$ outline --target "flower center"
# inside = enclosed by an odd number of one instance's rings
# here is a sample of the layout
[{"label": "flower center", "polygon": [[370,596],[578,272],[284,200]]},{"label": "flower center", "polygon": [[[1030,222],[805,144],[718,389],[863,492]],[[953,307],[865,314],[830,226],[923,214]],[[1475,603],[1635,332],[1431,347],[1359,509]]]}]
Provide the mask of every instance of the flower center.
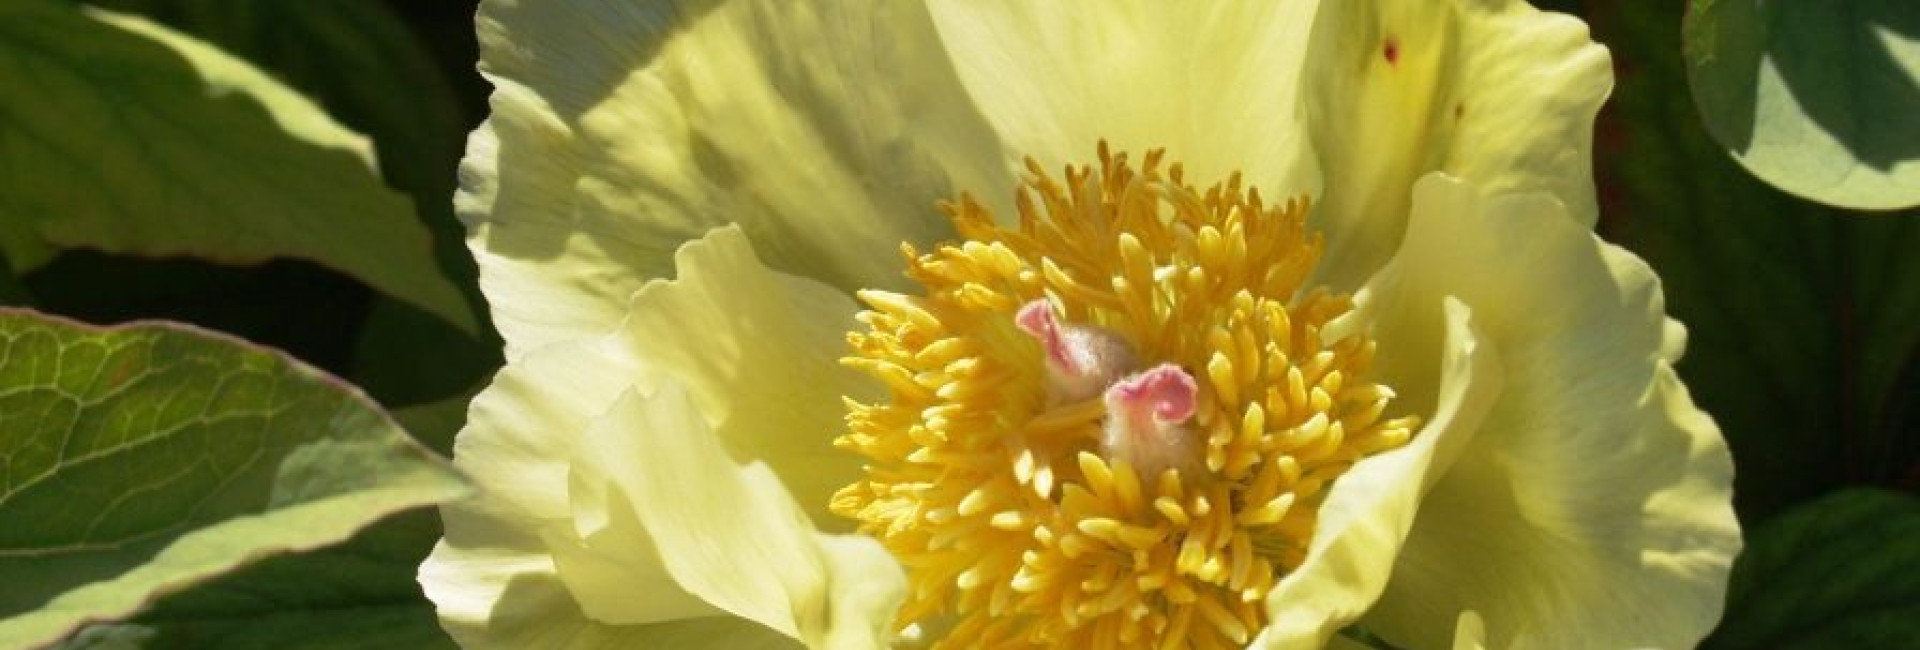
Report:
[{"label": "flower center", "polygon": [[890,393],[885,403],[849,403],[848,430],[835,444],[871,458],[865,478],[837,492],[831,507],[882,541],[907,568],[912,588],[896,624],[945,627],[942,648],[1241,648],[1266,622],[1265,596],[1279,578],[1302,563],[1327,485],[1361,458],[1406,443],[1414,418],[1382,419],[1393,391],[1363,379],[1376,346],[1358,333],[1324,341],[1325,323],[1351,309],[1348,297],[1301,287],[1317,261],[1322,243],[1304,229],[1305,199],[1270,208],[1235,175],[1201,193],[1184,182],[1180,164],[1163,167],[1161,151],[1149,152],[1138,170],[1100,144],[1098,167],[1067,168],[1064,185],[1033,163],[1016,199],[1019,227],[1005,230],[970,196],[942,206],[965,240],[923,254],[907,245],[908,275],[926,288],[923,296],[863,291],[865,331],[848,334],[855,353],[844,361],[883,381]]}]

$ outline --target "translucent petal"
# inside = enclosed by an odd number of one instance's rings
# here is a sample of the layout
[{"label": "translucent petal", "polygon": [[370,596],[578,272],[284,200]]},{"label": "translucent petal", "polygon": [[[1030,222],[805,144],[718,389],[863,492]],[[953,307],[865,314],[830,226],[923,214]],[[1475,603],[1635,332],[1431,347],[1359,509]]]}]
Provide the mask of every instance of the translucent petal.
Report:
[{"label": "translucent petal", "polygon": [[[967,89],[1012,153],[1033,156],[1049,169],[1086,162],[1103,138],[1117,151],[1139,152],[1164,147],[1198,179],[1219,179],[1236,170],[1274,199],[1316,190],[1315,172],[1304,139],[1298,89],[1313,1],[1187,4],[1146,1],[1109,2],[1094,10],[1074,3],[944,0],[930,3],[938,29]],[[1011,187],[978,188],[981,199],[1008,215]]]},{"label": "translucent petal", "polygon": [[[1430,306],[1437,295],[1459,300],[1471,308],[1478,330],[1499,353],[1506,386],[1469,444],[1433,486],[1399,556],[1388,590],[1362,624],[1391,642],[1414,648],[1449,643],[1460,611],[1471,610],[1485,616],[1487,646],[1565,648],[1692,647],[1720,618],[1728,568],[1741,543],[1730,500],[1731,461],[1713,421],[1694,406],[1669,366],[1679,347],[1665,312],[1657,278],[1637,258],[1594,237],[1547,194],[1488,196],[1455,179],[1435,174],[1416,185],[1407,245],[1370,285],[1368,299],[1383,350],[1420,337],[1444,317]],[[1403,377],[1395,386],[1419,381],[1417,368],[1388,366]]]},{"label": "translucent petal", "polygon": [[718,229],[677,256],[679,280],[651,284],[635,295],[629,319],[608,344],[644,357],[650,367],[684,384],[730,455],[739,462],[767,462],[818,525],[846,529],[850,522],[827,512],[826,505],[834,491],[860,476],[860,457],[834,448],[831,441],[844,429],[844,397],[871,399],[879,388],[837,360],[847,352],[846,333],[855,329],[857,306],[847,295],[819,283],[770,271],[756,259],[756,249],[738,227]]},{"label": "translucent petal", "polygon": [[525,648],[550,648],[556,650],[798,650],[803,647],[798,641],[753,622],[728,615],[679,619],[644,625],[606,625],[585,616],[553,574],[551,563],[545,555],[466,549],[442,543],[423,567],[420,579],[440,609],[445,628],[468,650],[519,650]]},{"label": "translucent petal", "polygon": [[587,432],[587,447],[609,463],[613,481],[629,500],[676,584],[710,604],[800,639],[813,648],[870,648],[880,646],[905,591],[905,574],[875,539],[860,537],[837,538],[817,533],[792,497],[764,464],[737,465],[727,456],[684,387],[664,380],[650,396],[630,392]]},{"label": "translucent petal", "polygon": [[1503,381],[1496,352],[1482,342],[1469,309],[1457,301],[1446,301],[1442,364],[1431,401],[1438,406],[1407,446],[1363,460],[1331,486],[1304,564],[1281,580],[1266,600],[1271,623],[1250,647],[1266,650],[1305,650],[1319,648],[1343,628],[1360,618],[1387,587],[1393,559],[1421,510],[1423,492],[1472,440],[1486,411],[1502,390]]},{"label": "translucent petal", "polygon": [[901,285],[894,249],[903,241],[924,243],[950,234],[945,221],[932,207],[956,188],[1009,187],[1008,158],[957,82],[923,7],[910,3],[807,3],[764,0],[641,3],[488,1],[477,14],[483,71],[495,87],[490,121],[471,137],[458,202],[509,359],[551,342],[599,335],[619,323],[627,295],[650,279],[672,275],[669,255],[678,245],[722,224],[741,223],[772,266],[847,289]]},{"label": "translucent petal", "polygon": [[1613,84],[1608,51],[1590,40],[1585,24],[1568,16],[1540,12],[1520,0],[1369,0],[1325,3],[1316,18],[1308,61],[1307,115],[1313,143],[1326,177],[1317,224],[1328,233],[1328,255],[1320,274],[1336,287],[1351,289],[1380,267],[1401,243],[1413,182],[1426,172],[1442,170],[1494,191],[1541,191],[1569,206],[1569,215],[1590,227],[1597,216],[1591,170],[1594,117]]},{"label": "translucent petal", "polygon": [[[654,282],[635,294],[620,330],[601,338],[556,344],[515,359],[477,399],[456,445],[455,462],[479,483],[483,497],[445,506],[446,540],[422,569],[422,579],[448,627],[464,642],[515,647],[501,639],[548,638],[538,622],[547,611],[555,622],[586,620],[584,629],[614,630],[731,613],[820,648],[861,647],[883,632],[903,585],[898,568],[876,542],[817,533],[808,510],[824,511],[827,487],[851,481],[855,466],[834,457],[829,441],[840,426],[839,395],[856,391],[852,376],[833,363],[855,306],[845,295],[825,285],[772,271],[759,262],[741,229],[728,226],[684,247],[676,257],[680,280]],[[491,581],[465,575],[480,560],[512,568]],[[787,490],[797,484],[810,500],[804,509]],[[715,540],[717,526],[744,545]],[[690,504],[706,504],[703,517],[689,515]]]}]

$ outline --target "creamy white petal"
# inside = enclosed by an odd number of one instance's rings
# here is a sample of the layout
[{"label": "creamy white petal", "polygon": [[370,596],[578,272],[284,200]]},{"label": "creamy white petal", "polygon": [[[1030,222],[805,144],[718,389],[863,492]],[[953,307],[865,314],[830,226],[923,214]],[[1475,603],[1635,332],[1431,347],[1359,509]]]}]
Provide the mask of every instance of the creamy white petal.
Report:
[{"label": "creamy white petal", "polygon": [[894,613],[905,594],[905,574],[875,539],[854,536],[838,537],[817,533],[796,502],[764,463],[736,464],[727,455],[691,397],[679,383],[664,379],[651,394],[629,393],[587,433],[587,446],[609,464],[610,478],[628,498],[675,583],[706,602],[799,639],[812,648],[858,650],[883,645]]},{"label": "creamy white petal", "polygon": [[728,615],[681,619],[646,625],[614,626],[597,622],[582,614],[569,592],[552,573],[552,564],[543,556],[456,548],[444,543],[438,546],[419,576],[440,609],[443,625],[468,650],[518,650],[529,648],[565,650],[800,650],[800,642],[753,622]]},{"label": "creamy white petal", "polygon": [[1317,648],[1363,615],[1387,587],[1393,559],[1420,511],[1424,489],[1448,467],[1473,438],[1486,411],[1503,389],[1497,353],[1483,342],[1469,308],[1449,298],[1446,302],[1439,366],[1431,370],[1437,377],[1432,394],[1433,414],[1407,446],[1366,459],[1335,481],[1325,502],[1304,564],[1281,580],[1266,599],[1270,623],[1250,647],[1266,650],[1308,650]]},{"label": "creamy white petal", "polygon": [[1741,539],[1730,501],[1731,462],[1718,429],[1691,402],[1669,365],[1678,348],[1654,274],[1630,254],[1598,240],[1545,194],[1487,196],[1455,179],[1433,174],[1416,185],[1407,244],[1371,286],[1377,336],[1383,351],[1439,325],[1440,311],[1428,308],[1432,296],[1450,296],[1471,307],[1478,329],[1499,352],[1506,386],[1467,448],[1431,488],[1397,561],[1390,587],[1362,624],[1391,642],[1412,648],[1445,647],[1452,639],[1459,612],[1472,609],[1485,617],[1488,648],[1559,648],[1692,647],[1719,619],[1727,572]]},{"label": "creamy white petal", "polygon": [[1006,157],[958,83],[922,6],[911,3],[807,3],[766,0],[638,3],[488,0],[477,15],[483,72],[496,87],[490,121],[471,138],[457,205],[471,228],[470,244],[482,269],[482,283],[511,359],[547,343],[601,334],[619,322],[627,295],[648,280],[673,274],[667,257],[679,244],[727,222],[743,224],[771,265],[846,289],[900,286],[898,244],[944,238],[950,229],[932,206],[959,187],[1007,187]]},{"label": "creamy white petal", "polygon": [[[443,507],[447,538],[422,570],[422,579],[449,629],[475,647],[517,647],[507,640],[557,633],[533,628],[549,609],[557,621],[587,620],[582,629],[614,630],[731,613],[820,648],[859,647],[884,632],[902,588],[899,569],[876,542],[818,534],[812,513],[824,513],[827,492],[857,476],[857,465],[836,457],[829,442],[840,425],[839,397],[857,391],[857,378],[834,362],[856,307],[843,293],[816,282],[775,272],[759,262],[741,229],[727,226],[683,247],[675,259],[681,278],[657,281],[635,293],[619,330],[602,338],[556,344],[515,359],[474,402],[468,425],[456,442],[455,463],[477,481],[483,496]],[[687,532],[730,525],[727,539],[689,546]],[[717,567],[688,560],[699,553],[739,559],[732,577]],[[733,548],[733,541],[784,550],[777,562],[754,563],[753,548]],[[462,575],[480,566],[504,566],[491,581]],[[729,494],[725,503],[754,504],[729,511],[696,497]],[[691,519],[682,508],[701,502],[717,515]],[[801,486],[807,508],[794,501],[788,486]],[[660,386],[673,386],[673,398],[659,402]],[[778,588],[750,581],[770,576]]]},{"label": "creamy white petal", "polygon": [[718,611],[667,582],[658,558],[643,546],[613,558],[586,553],[574,520],[584,495],[569,489],[584,430],[639,376],[631,360],[601,355],[595,344],[575,343],[546,349],[511,363],[472,404],[467,425],[455,442],[454,461],[480,488],[476,497],[442,506],[445,538],[421,568],[420,581],[437,608],[443,625],[466,648],[607,647],[595,639],[618,637],[617,628],[587,618],[561,571],[577,579],[585,568],[619,567],[623,576],[653,576],[654,584],[639,583],[663,614],[648,620],[672,618],[666,613],[710,615]]},{"label": "creamy white petal", "polygon": [[[1300,73],[1314,3],[1308,0],[1237,3],[1175,3],[1141,0],[1090,5],[1053,2],[938,0],[931,4],[940,37],[953,57],[962,81],[1013,155],[1032,156],[1051,171],[1064,165],[1088,163],[1102,138],[1116,150],[1140,154],[1151,148],[1167,148],[1170,158],[1184,162],[1192,177],[1207,184],[1236,170],[1273,199],[1316,190],[1314,164],[1306,145],[1298,98]],[[978,192],[981,201],[1009,215],[1010,188],[994,187]]]},{"label": "creamy white petal", "polygon": [[851,523],[826,511],[832,493],[861,476],[860,457],[834,448],[832,441],[844,428],[844,397],[872,399],[879,388],[858,372],[841,366],[838,359],[849,352],[845,334],[856,328],[857,305],[847,295],[820,283],[771,271],[756,259],[757,248],[736,226],[717,230],[677,255],[678,280],[655,283],[636,293],[630,318],[608,344],[641,353],[652,368],[675,377],[686,386],[730,455],[739,462],[762,461],[774,470],[817,525],[836,530],[851,529]]},{"label": "creamy white petal", "polygon": [[[664,564],[671,558],[663,553],[639,517],[631,498],[616,487],[616,472],[634,470],[628,459],[609,456],[603,448],[606,442],[587,438],[576,455],[570,481],[573,510],[573,525],[545,530],[545,551],[550,554],[558,575],[583,613],[591,620],[612,625],[637,625],[692,618],[720,616],[726,614],[718,606],[690,592],[671,577]],[[589,432],[607,427],[604,416],[590,425]],[[638,436],[640,432],[624,431],[617,435]]]},{"label": "creamy white petal", "polygon": [[1317,17],[1308,62],[1307,114],[1312,140],[1327,178],[1316,225],[1328,232],[1328,254],[1321,275],[1336,287],[1352,288],[1380,267],[1401,243],[1413,182],[1428,171],[1445,171],[1493,191],[1538,191],[1550,194],[1569,207],[1568,215],[1591,227],[1597,216],[1591,168],[1594,117],[1613,84],[1608,51],[1591,41],[1585,25],[1576,18],[1538,11],[1520,0],[1367,0],[1324,3]]}]

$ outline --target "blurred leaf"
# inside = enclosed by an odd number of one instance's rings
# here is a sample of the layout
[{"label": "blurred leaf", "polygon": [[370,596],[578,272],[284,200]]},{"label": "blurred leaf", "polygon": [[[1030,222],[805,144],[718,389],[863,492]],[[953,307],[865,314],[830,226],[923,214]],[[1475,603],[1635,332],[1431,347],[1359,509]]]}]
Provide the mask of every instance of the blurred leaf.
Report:
[{"label": "blurred leaf", "polygon": [[1602,233],[1644,256],[1664,280],[1670,313],[1690,328],[1689,350],[1679,369],[1700,404],[1720,422],[1736,459],[1736,506],[1747,523],[1842,484],[1893,484],[1916,462],[1915,430],[1893,423],[1895,379],[1920,353],[1920,245],[1920,210],[1887,218],[1865,219],[1787,196],[1746,174],[1705,134],[1685,93],[1673,93],[1685,72],[1676,43],[1681,6],[1664,3],[1607,3],[1595,15],[1597,36],[1612,48],[1622,70],[1618,90],[1601,126],[1599,163],[1605,207]]},{"label": "blurred leaf", "polygon": [[142,255],[193,255],[244,264],[278,256],[303,257],[342,270],[391,295],[400,296],[470,331],[477,327],[458,289],[435,268],[426,232],[412,219],[408,200],[379,184],[367,140],[336,124],[313,103],[237,59],[196,40],[138,18],[39,0],[0,2],[0,107],[0,165],[11,167],[0,187],[0,223],[27,224],[50,243]]},{"label": "blurred leaf", "polygon": [[1881,210],[1920,205],[1920,73],[1920,4],[1910,0],[1848,0],[1840,3],[1817,0],[1692,0],[1684,31],[1688,78],[1709,131],[1748,169],[1766,181],[1795,194],[1837,206]]},{"label": "blurred leaf", "polygon": [[[389,183],[412,196],[420,218],[433,232],[439,266],[466,292],[471,304],[481,304],[475,267],[464,245],[464,231],[451,210],[457,167],[469,126],[448,82],[426,50],[389,9],[374,1],[288,2],[281,0],[108,0],[101,6],[138,13],[206,40],[266,70],[321,103],[342,122],[372,137]],[[382,299],[373,303],[369,318],[361,324],[351,379],[386,404],[413,404],[449,396],[477,382],[501,364],[498,341],[476,339],[452,330],[446,323],[396,300]]]},{"label": "blurred leaf", "polygon": [[62,642],[53,646],[51,650],[147,650],[147,642],[154,636],[154,631],[144,626],[124,624],[97,624],[88,626]]},{"label": "blurred leaf", "polygon": [[1838,492],[1793,511],[1751,532],[1747,549],[1736,564],[1730,584],[1729,605],[1721,628],[1701,646],[1706,650],[1798,650],[1920,647],[1920,565],[1920,498],[1867,488]]},{"label": "blurred leaf", "polygon": [[4,245],[0,245],[0,306],[8,306],[25,307],[34,305],[31,294],[14,273],[6,255]]},{"label": "blurred leaf", "polygon": [[456,434],[465,424],[470,403],[483,386],[475,386],[456,396],[429,403],[400,408],[393,411],[394,418],[408,430],[416,440],[441,453],[450,455]]},{"label": "blurred leaf", "polygon": [[380,409],[357,391],[278,353],[192,327],[163,323],[96,328],[16,309],[0,312],[0,460],[0,593],[0,649],[35,647],[58,640],[83,623],[125,617],[161,597],[275,553],[308,550],[340,542],[381,516],[458,496],[466,487],[446,463],[411,441]]},{"label": "blurred leaf", "polygon": [[345,375],[353,355],[352,336],[367,315],[372,295],[364,285],[308,261],[284,258],[246,267],[225,266],[188,258],[145,259],[74,249],[22,277],[26,287],[36,300],[36,309],[88,322],[119,322],[142,319],[174,320],[233,335],[274,348],[331,373]]},{"label": "blurred leaf", "polygon": [[375,302],[355,345],[352,379],[366,390],[390,404],[409,405],[444,399],[451,395],[460,399],[459,392],[484,381],[503,364],[501,344],[495,339],[485,342],[451,332],[439,321],[407,305],[393,301]]}]

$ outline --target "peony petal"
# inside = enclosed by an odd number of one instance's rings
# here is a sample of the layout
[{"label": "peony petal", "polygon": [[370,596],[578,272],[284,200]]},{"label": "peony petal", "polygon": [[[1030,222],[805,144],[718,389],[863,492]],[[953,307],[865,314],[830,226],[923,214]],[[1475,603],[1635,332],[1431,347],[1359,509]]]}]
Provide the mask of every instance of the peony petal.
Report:
[{"label": "peony petal", "polygon": [[1429,171],[1443,170],[1493,191],[1538,191],[1550,194],[1569,207],[1571,216],[1591,227],[1597,216],[1591,169],[1593,118],[1613,85],[1608,51],[1591,41],[1585,25],[1575,18],[1538,11],[1520,0],[1367,0],[1324,4],[1316,20],[1309,55],[1308,125],[1326,177],[1317,225],[1328,233],[1328,252],[1321,276],[1336,287],[1351,288],[1380,267],[1401,243],[1413,181]]},{"label": "peony petal", "polygon": [[[940,0],[931,4],[937,27],[966,87],[1013,154],[1033,157],[1049,169],[1088,162],[1099,140],[1137,156],[1152,148],[1164,148],[1196,178],[1209,183],[1239,169],[1248,181],[1277,199],[1317,189],[1297,96],[1313,2],[1307,0],[1249,3],[1189,4],[1141,1],[1089,5],[1047,2]],[[1011,187],[977,191],[980,199],[1010,215]]]},{"label": "peony petal", "polygon": [[[829,442],[841,423],[839,395],[856,392],[858,379],[834,362],[856,307],[846,295],[819,283],[775,272],[760,263],[741,228],[727,226],[683,247],[676,257],[680,280],[654,282],[634,294],[620,330],[598,339],[556,344],[515,359],[475,401],[466,428],[456,442],[455,464],[474,478],[484,496],[443,507],[447,538],[422,569],[422,582],[441,609],[444,624],[468,647],[547,647],[512,640],[559,638],[538,623],[546,618],[598,634],[731,613],[822,648],[868,643],[885,629],[901,590],[899,569],[875,541],[820,535],[787,489],[801,485],[813,512],[823,512],[828,492],[857,475],[857,466],[838,457]],[[780,578],[780,590],[756,583],[746,594],[710,580],[726,573],[686,572],[687,526],[753,528],[745,539],[812,559],[781,557],[783,573],[742,556],[734,566]],[[683,494],[664,506],[638,497],[660,498],[663,480],[696,494],[723,494],[754,507],[713,510],[708,519],[690,523],[685,512],[658,508],[693,503]],[[682,396],[661,405],[652,401],[661,385]],[[707,541],[704,551],[727,557],[737,550]]]},{"label": "peony petal", "polygon": [[1379,304],[1375,332],[1384,351],[1440,318],[1431,296],[1453,296],[1470,307],[1481,332],[1500,352],[1506,386],[1468,447],[1432,487],[1401,553],[1389,589],[1362,624],[1389,641],[1407,647],[1440,647],[1451,641],[1458,613],[1470,609],[1486,616],[1486,645],[1497,648],[1693,647],[1719,619],[1729,565],[1741,542],[1730,499],[1731,461],[1713,421],[1694,406],[1669,366],[1680,345],[1665,313],[1658,280],[1639,259],[1592,236],[1549,195],[1485,195],[1456,179],[1434,174],[1416,185],[1407,244],[1374,282],[1370,298]]},{"label": "peony petal", "polygon": [[667,570],[681,587],[722,609],[800,639],[813,648],[870,648],[880,646],[905,591],[905,574],[877,541],[863,537],[835,537],[816,533],[804,513],[767,466],[758,463],[739,465],[730,459],[686,390],[673,381],[662,381],[651,395],[628,393],[587,434],[587,449],[606,460],[612,479],[634,506],[642,525],[656,543]]},{"label": "peony petal", "polygon": [[553,575],[551,562],[544,556],[463,549],[442,543],[422,569],[421,580],[435,600],[447,630],[468,650],[518,650],[526,647],[561,650],[797,650],[802,647],[796,640],[753,622],[729,616],[690,618],[646,625],[616,626],[596,622],[585,616],[575,604],[569,592]]},{"label": "peony petal", "polygon": [[601,354],[598,344],[578,343],[549,348],[512,362],[472,404],[467,425],[455,442],[454,461],[478,486],[480,496],[442,506],[445,538],[421,568],[420,581],[437,608],[443,625],[466,648],[603,647],[588,641],[616,634],[616,628],[587,620],[572,589],[591,587],[562,580],[590,574],[588,568],[605,571],[608,564],[621,567],[620,576],[651,575],[655,582],[636,582],[663,612],[648,621],[688,614],[710,615],[718,611],[668,582],[657,557],[644,545],[619,558],[592,557],[573,533],[583,493],[568,489],[581,438],[589,423],[637,379],[632,359]]},{"label": "peony petal", "polygon": [[552,342],[598,335],[618,324],[628,295],[649,279],[672,275],[667,255],[681,243],[726,223],[741,223],[773,266],[847,289],[902,286],[895,250],[902,241],[923,243],[949,235],[947,223],[932,206],[959,187],[1010,187],[1005,155],[957,82],[923,7],[910,3],[805,3],[753,0],[700,3],[579,3],[488,0],[477,14],[483,70],[496,87],[490,121],[471,138],[458,202],[509,359]]},{"label": "peony petal", "polygon": [[611,344],[643,353],[651,367],[684,383],[734,460],[767,462],[818,525],[848,531],[852,523],[826,511],[833,492],[861,476],[861,457],[835,448],[831,441],[844,427],[844,397],[866,400],[879,388],[856,371],[843,367],[837,360],[848,352],[846,333],[856,328],[857,305],[845,294],[823,284],[770,271],[755,258],[755,248],[737,226],[718,229],[677,255],[678,281],[653,283],[635,295],[631,316]]},{"label": "peony petal", "polygon": [[1503,388],[1496,352],[1483,343],[1470,310],[1458,301],[1445,300],[1444,350],[1431,417],[1407,446],[1364,460],[1334,482],[1320,512],[1320,518],[1304,564],[1281,580],[1267,598],[1270,623],[1250,647],[1265,650],[1305,650],[1317,648],[1363,614],[1387,587],[1392,561],[1419,512],[1425,487],[1469,444],[1487,409]]},{"label": "peony petal", "polygon": [[677,584],[663,565],[668,558],[662,555],[628,497],[614,486],[614,473],[631,469],[624,462],[614,463],[589,439],[577,455],[571,485],[574,504],[573,526],[549,529],[543,537],[560,579],[588,619],[612,625],[636,625],[683,619],[725,615],[723,611]]}]

